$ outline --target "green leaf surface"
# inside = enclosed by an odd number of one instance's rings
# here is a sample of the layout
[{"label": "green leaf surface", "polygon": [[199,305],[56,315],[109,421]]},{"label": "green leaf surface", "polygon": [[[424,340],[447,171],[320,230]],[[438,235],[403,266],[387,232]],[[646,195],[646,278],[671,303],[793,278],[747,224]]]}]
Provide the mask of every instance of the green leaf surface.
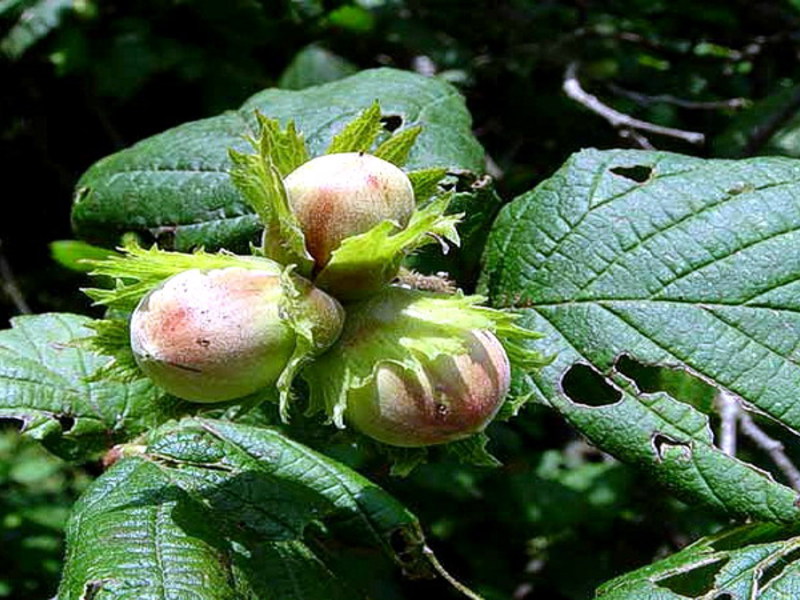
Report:
[{"label": "green leaf surface", "polygon": [[658,365],[687,370],[743,398],[746,403],[795,432],[800,431],[800,406],[794,401],[800,380],[798,363],[800,248],[800,163],[791,159],[767,158],[738,161],[711,161],[660,152],[587,150],[574,155],[554,176],[504,208],[489,238],[481,287],[495,306],[511,309],[523,315],[522,325],[546,334],[534,347],[558,357],[541,371],[532,372],[516,384],[542,402],[551,404],[598,446],[641,467],[686,498],[737,516],[792,523],[798,518],[797,493],[750,464],[727,455],[717,448],[707,414],[662,392],[644,393],[617,369],[617,361],[625,355],[644,365]]},{"label": "green leaf surface", "polygon": [[[96,598],[167,598],[183,592],[195,598],[279,598],[288,600],[345,599],[364,597],[326,563],[326,547],[331,544],[356,544],[363,552],[382,553],[412,571],[422,563],[422,538],[416,518],[381,489],[349,469],[272,430],[207,419],[188,418],[156,430],[138,456],[126,457],[94,483],[76,506],[68,526],[66,565],[58,599],[77,599],[92,587]],[[406,540],[403,548],[396,547],[398,540]]]},{"label": "green leaf surface", "polygon": [[336,134],[377,99],[384,115],[400,118],[402,128],[423,125],[423,130],[409,156],[408,167],[413,170],[435,166],[481,172],[483,165],[483,151],[471,133],[471,119],[457,90],[442,81],[398,70],[376,68],[339,81],[299,91],[268,89],[252,97],[237,111],[229,111],[218,116],[181,125],[100,160],[85,173],[76,186],[73,213],[74,230],[80,238],[103,245],[115,245],[123,233],[133,231],[164,246],[183,250],[198,246],[245,251],[261,230],[258,220],[230,179],[229,148],[243,153],[248,149],[245,137],[256,134],[255,110],[286,125],[291,119],[304,136],[311,156],[322,155]]},{"label": "green leaf surface", "polygon": [[773,524],[751,524],[729,530],[700,540],[668,558],[617,578],[601,586],[596,595],[596,600],[683,600],[687,598],[743,600],[789,600],[797,597],[800,592],[800,539],[797,528],[788,528]]},{"label": "green leaf surface", "polygon": [[109,357],[86,351],[77,341],[92,334],[89,318],[68,314],[46,314],[12,319],[12,329],[0,331],[0,418],[21,420],[25,434],[44,442],[49,449],[63,457],[87,459],[116,442],[128,439],[171,418],[182,404],[161,392],[144,379],[126,383],[111,381],[87,381],[88,377],[109,361]]}]

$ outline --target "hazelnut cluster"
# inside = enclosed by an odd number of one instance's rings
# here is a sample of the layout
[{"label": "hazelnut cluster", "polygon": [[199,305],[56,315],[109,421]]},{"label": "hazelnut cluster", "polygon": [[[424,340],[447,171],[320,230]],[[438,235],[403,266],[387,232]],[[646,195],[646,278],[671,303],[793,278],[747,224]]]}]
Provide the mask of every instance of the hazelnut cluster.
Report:
[{"label": "hazelnut cluster", "polygon": [[[415,198],[414,186],[406,173],[392,162],[362,151],[334,152],[301,162],[282,174],[269,157],[269,144],[260,143],[260,156],[235,154],[233,179],[266,225],[261,256],[213,255],[215,260],[165,276],[143,293],[130,319],[130,345],[139,369],[166,391],[185,400],[208,403],[236,400],[274,385],[281,389],[282,415],[287,418],[288,388],[298,373],[309,383],[311,409],[325,410],[333,422],[343,427],[347,422],[362,433],[385,444],[403,447],[420,447],[460,440],[483,430],[501,408],[510,385],[511,367],[502,339],[535,337],[512,323],[512,316],[480,305],[483,298],[455,292],[431,292],[396,281],[403,257],[425,243],[458,240],[455,228],[458,217],[445,215],[446,201]],[[157,250],[158,261],[173,260],[168,254]]]}]

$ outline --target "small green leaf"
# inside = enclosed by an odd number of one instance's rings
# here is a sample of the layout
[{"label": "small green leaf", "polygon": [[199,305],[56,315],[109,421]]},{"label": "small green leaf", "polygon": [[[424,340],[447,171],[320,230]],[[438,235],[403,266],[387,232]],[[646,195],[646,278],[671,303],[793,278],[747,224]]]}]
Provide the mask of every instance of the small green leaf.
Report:
[{"label": "small green leaf", "polygon": [[437,242],[447,249],[447,242],[458,245],[459,238],[456,226],[462,215],[445,215],[449,202],[449,196],[443,195],[425,207],[415,211],[406,229],[399,229],[395,223],[385,220],[365,233],[345,239],[333,253],[330,260],[314,281],[321,289],[330,289],[334,295],[345,296],[349,288],[377,290],[395,276],[404,257],[422,246]]},{"label": "small green leaf", "polygon": [[92,275],[110,277],[117,283],[113,289],[90,288],[82,290],[98,304],[128,312],[133,311],[143,296],[166,279],[183,271],[193,269],[208,270],[235,267],[265,271],[280,275],[283,269],[280,264],[265,258],[253,256],[239,256],[227,253],[212,254],[199,250],[191,254],[164,251],[154,247],[147,249],[132,245],[122,248],[123,254],[112,256],[104,260],[91,261],[93,268]]},{"label": "small green leaf", "polygon": [[416,201],[418,205],[424,205],[428,200],[439,192],[439,184],[447,175],[448,170],[444,168],[435,167],[431,168],[412,171],[407,174],[412,184]]},{"label": "small green leaf", "polygon": [[444,447],[447,453],[461,463],[485,467],[497,467],[503,464],[486,449],[490,439],[485,433],[480,433],[465,439],[448,444]]},{"label": "small green leaf", "polygon": [[326,150],[326,154],[349,152],[368,152],[372,146],[382,128],[381,121],[381,109],[377,100],[354,120],[345,127],[333,140]]},{"label": "small green leaf", "polygon": [[52,258],[61,265],[71,270],[81,272],[90,272],[93,267],[85,261],[90,260],[101,260],[117,254],[116,252],[108,249],[95,246],[76,240],[62,240],[49,243]]},{"label": "small green leaf", "polygon": [[422,126],[418,125],[395,133],[385,141],[378,146],[374,153],[374,155],[400,167],[404,166],[415,143],[422,130]]},{"label": "small green leaf", "polygon": [[258,115],[260,126],[259,138],[250,140],[258,154],[245,154],[232,149],[229,154],[234,166],[231,171],[232,181],[256,213],[264,226],[263,249],[266,256],[286,265],[296,264],[299,274],[309,276],[315,263],[306,248],[304,235],[297,219],[290,208],[281,170],[272,155],[277,154],[285,169],[293,170],[297,166],[296,161],[306,157],[304,144],[299,151],[302,141],[294,133],[293,125],[289,126],[285,134],[279,135],[277,122]]},{"label": "small green leaf", "polygon": [[260,138],[250,141],[265,160],[270,160],[276,167],[281,177],[284,177],[309,159],[308,152],[302,135],[297,132],[294,121],[289,121],[285,130],[281,130],[278,120],[269,118],[256,110],[256,117],[258,121],[260,130]]}]

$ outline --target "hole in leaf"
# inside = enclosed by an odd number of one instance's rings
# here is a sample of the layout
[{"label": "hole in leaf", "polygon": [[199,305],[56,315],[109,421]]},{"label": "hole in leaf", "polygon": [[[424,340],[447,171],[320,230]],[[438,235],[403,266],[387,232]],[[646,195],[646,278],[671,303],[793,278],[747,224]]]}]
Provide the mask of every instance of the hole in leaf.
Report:
[{"label": "hole in leaf", "polygon": [[673,439],[668,436],[658,432],[652,436],[651,442],[657,457],[659,460],[663,460],[670,449],[675,448],[679,448],[683,449],[687,459],[691,453],[691,450],[689,444]]},{"label": "hole in leaf", "polygon": [[64,433],[68,433],[74,427],[75,423],[75,419],[73,416],[65,414],[60,414],[55,416],[56,417]]},{"label": "hole in leaf", "polygon": [[637,165],[632,167],[617,167],[610,169],[611,172],[617,175],[636,182],[639,183],[643,183],[649,180],[652,175],[653,171],[652,167]]},{"label": "hole in leaf", "polygon": [[677,574],[655,582],[660,587],[666,588],[675,593],[692,598],[696,598],[704,595],[712,591],[716,577],[724,565],[728,562],[729,558],[722,558],[715,561],[697,567],[685,572]]},{"label": "hole in leaf", "polygon": [[87,186],[83,186],[75,190],[73,198],[73,203],[77,204],[81,202],[88,197],[91,191],[91,188]]},{"label": "hole in leaf", "polygon": [[561,389],[569,398],[572,402],[589,406],[604,406],[619,402],[622,396],[620,391],[611,386],[603,376],[587,365],[579,363],[574,365],[566,372],[561,381]]},{"label": "hole in leaf", "polygon": [[18,418],[7,418],[3,417],[5,418],[0,419],[0,430],[8,429],[9,430],[23,431],[25,427],[25,420]]},{"label": "hole in leaf", "polygon": [[623,353],[617,359],[615,363],[615,369],[621,374],[635,382],[638,389],[645,393],[654,393],[663,392],[680,401],[691,405],[708,415],[714,412],[714,399],[717,391],[713,386],[684,369],[663,367],[644,364]]},{"label": "hole in leaf", "polygon": [[171,249],[175,246],[175,241],[177,226],[163,226],[159,227],[151,228],[149,230],[153,240],[162,248],[167,249]]},{"label": "hole in leaf", "polygon": [[403,125],[403,118],[398,115],[387,115],[380,118],[383,127],[386,131],[393,132]]},{"label": "hole in leaf", "polygon": [[410,533],[406,528],[401,527],[391,532],[389,538],[389,544],[395,554],[396,558],[402,563],[409,564],[415,560],[415,552],[416,546],[415,541]]},{"label": "hole in leaf", "polygon": [[728,593],[724,593],[714,596],[713,600],[733,600],[733,597]]},{"label": "hole in leaf", "polygon": [[105,584],[107,580],[94,580],[87,582],[84,586],[83,592],[81,596],[81,600],[94,600]]},{"label": "hole in leaf", "polygon": [[800,526],[788,527],[784,525],[770,524],[760,524],[757,526],[751,526],[735,529],[727,533],[720,535],[720,537],[709,544],[712,549],[719,552],[728,551],[738,549],[744,546],[755,544],[767,544],[785,540],[795,536],[800,532]]},{"label": "hole in leaf", "polygon": [[780,557],[763,570],[758,580],[757,589],[764,590],[770,583],[773,580],[780,576],[788,566],[800,559],[800,547],[795,549]]}]

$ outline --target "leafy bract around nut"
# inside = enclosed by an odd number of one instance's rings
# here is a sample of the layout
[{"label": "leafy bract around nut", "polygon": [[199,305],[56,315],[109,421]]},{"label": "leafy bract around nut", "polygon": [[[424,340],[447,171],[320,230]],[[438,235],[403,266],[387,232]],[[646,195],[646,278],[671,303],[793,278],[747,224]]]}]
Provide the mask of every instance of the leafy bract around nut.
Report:
[{"label": "leafy bract around nut", "polygon": [[139,366],[170,392],[185,398],[200,401],[223,401],[277,382],[283,418],[287,418],[292,379],[301,365],[336,341],[343,319],[343,311],[336,301],[277,263],[266,258],[204,253],[185,254],[131,246],[123,249],[124,255],[94,262],[94,274],[114,278],[115,289],[89,289],[85,291],[92,299],[115,310],[115,318],[96,322],[97,335],[89,341],[92,346],[114,357],[119,366],[131,368],[131,349],[122,333],[128,331],[128,313],[139,306],[132,320],[132,339]]},{"label": "leafy bract around nut", "polygon": [[[515,326],[515,315],[482,306],[483,297],[473,296],[436,294],[394,286],[389,286],[371,298],[349,305],[342,335],[334,346],[305,369],[302,375],[310,385],[311,411],[325,410],[336,426],[343,427],[350,403],[357,399],[381,376],[388,378],[404,373],[410,374],[424,385],[439,376],[447,376],[450,357],[493,353],[495,365],[486,370],[503,371],[502,361],[488,336],[492,334],[502,341],[513,367],[533,368],[545,364],[547,360],[524,344],[526,340],[539,338],[539,334]],[[486,425],[486,419],[470,422],[467,429],[470,434]],[[495,378],[497,391],[501,393],[505,390],[502,375]],[[403,439],[392,439],[390,443],[402,445]],[[476,343],[475,335],[490,341]],[[406,445],[422,445],[418,439]],[[447,439],[456,439],[463,436],[455,435]],[[495,406],[488,413],[494,414]]]},{"label": "leafy bract around nut", "polygon": [[501,344],[493,334],[484,330],[473,330],[464,336],[465,349],[456,354],[439,356],[432,361],[425,363],[422,371],[411,371],[393,363],[384,363],[377,368],[373,382],[350,391],[345,417],[361,432],[383,443],[403,447],[421,447],[460,440],[481,432],[496,415],[506,397],[510,384],[510,367],[508,358]]},{"label": "leafy bract around nut", "polygon": [[[291,122],[283,132],[277,122],[259,115],[259,135],[249,140],[256,153],[248,154],[230,151],[234,166],[231,173],[232,180],[263,222],[265,228],[263,242],[264,255],[286,265],[295,264],[298,273],[314,278],[315,284],[342,299],[357,299],[376,292],[394,277],[404,256],[421,246],[432,243],[460,243],[455,228],[461,215],[445,215],[450,195],[439,196],[419,214],[413,207],[438,194],[438,183],[446,174],[446,169],[436,168],[405,174],[399,169],[406,159],[421,128],[408,128],[388,137],[382,129],[380,107],[375,103],[341,131],[333,140],[326,155],[304,162],[298,162],[307,155],[304,144]],[[380,143],[376,142],[382,134],[386,138]]]}]

